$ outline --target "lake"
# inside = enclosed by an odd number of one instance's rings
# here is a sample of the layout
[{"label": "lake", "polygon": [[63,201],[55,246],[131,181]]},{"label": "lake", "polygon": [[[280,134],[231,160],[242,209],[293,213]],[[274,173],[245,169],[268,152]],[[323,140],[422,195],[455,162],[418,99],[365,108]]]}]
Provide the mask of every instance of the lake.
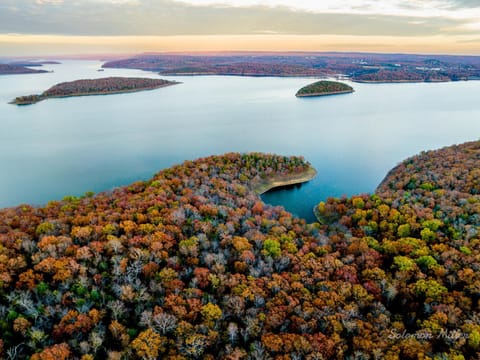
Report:
[{"label": "lake", "polygon": [[391,168],[404,159],[421,151],[478,139],[480,132],[480,81],[440,83],[400,84],[349,84],[355,88],[355,94],[300,99],[293,96],[299,88],[315,80],[306,78],[283,78],[215,76],[193,77],[161,77],[184,82],[179,85],[137,93],[57,99],[49,99],[34,105],[22,107],[6,104],[16,96],[40,93],[56,83],[75,79],[120,76],[160,77],[156,74],[137,70],[109,69],[98,73],[101,61],[62,61],[61,65],[48,65],[44,67],[54,73],[23,75],[0,76],[0,207],[6,207],[23,203],[40,204],[69,195],[80,195],[88,191],[98,192],[150,177],[160,170],[185,160],[233,151],[242,152],[258,151],[288,155],[303,155],[318,171],[317,177],[307,184],[261,195],[266,203],[282,205],[295,214],[313,222],[312,207],[326,197],[372,192]]}]

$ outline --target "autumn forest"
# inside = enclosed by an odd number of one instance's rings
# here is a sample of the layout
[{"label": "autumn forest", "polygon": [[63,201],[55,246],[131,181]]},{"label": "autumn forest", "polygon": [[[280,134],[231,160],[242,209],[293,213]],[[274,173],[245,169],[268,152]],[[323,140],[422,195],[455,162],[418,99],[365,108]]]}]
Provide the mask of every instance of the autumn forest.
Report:
[{"label": "autumn forest", "polygon": [[389,173],[376,192],[347,198],[331,198],[314,208],[319,223],[308,224],[281,208],[263,204],[254,186],[273,177],[294,177],[311,169],[303,158],[254,153],[244,154],[233,153],[194,160],[163,170],[148,181],[140,181],[112,191],[52,201],[43,207],[21,206],[0,210],[0,351],[2,358],[15,359],[282,359],[462,359],[479,357],[480,341],[478,256],[480,247],[478,235],[480,198],[479,175],[480,145],[479,141],[419,154],[403,162]]},{"label": "autumn forest", "polygon": [[480,0],[83,0],[0,0],[0,360],[480,360],[480,55]]}]

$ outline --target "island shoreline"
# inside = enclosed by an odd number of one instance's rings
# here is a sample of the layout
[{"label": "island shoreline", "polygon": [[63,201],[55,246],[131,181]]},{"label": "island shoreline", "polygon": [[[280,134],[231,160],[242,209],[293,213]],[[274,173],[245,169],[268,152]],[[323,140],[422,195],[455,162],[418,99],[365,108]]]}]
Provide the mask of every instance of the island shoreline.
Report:
[{"label": "island shoreline", "polygon": [[298,94],[298,92],[295,96],[299,98],[304,97],[314,97],[325,96],[338,95],[350,93],[352,93],[356,90],[345,90],[343,91],[339,91],[320,93],[302,94]]}]

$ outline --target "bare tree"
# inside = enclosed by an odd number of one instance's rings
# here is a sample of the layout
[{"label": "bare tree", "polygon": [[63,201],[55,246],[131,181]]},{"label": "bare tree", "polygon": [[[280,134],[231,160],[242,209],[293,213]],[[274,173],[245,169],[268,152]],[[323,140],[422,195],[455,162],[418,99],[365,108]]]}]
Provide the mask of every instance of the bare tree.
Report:
[{"label": "bare tree", "polygon": [[166,313],[161,313],[154,316],[153,315],[152,328],[163,335],[164,335],[169,332],[171,332],[175,330],[177,325],[177,318],[173,315]]}]

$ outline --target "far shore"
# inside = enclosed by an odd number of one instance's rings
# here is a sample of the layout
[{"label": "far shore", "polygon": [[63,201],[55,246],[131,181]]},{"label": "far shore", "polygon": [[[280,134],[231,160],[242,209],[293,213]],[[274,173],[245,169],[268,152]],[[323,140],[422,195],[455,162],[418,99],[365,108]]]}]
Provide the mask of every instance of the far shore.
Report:
[{"label": "far shore", "polygon": [[382,84],[401,83],[431,83],[448,82],[452,82],[452,80],[431,80],[427,81],[423,80],[410,80],[404,79],[406,80],[363,80],[349,79],[353,82],[360,83]]},{"label": "far shore", "polygon": [[274,188],[290,185],[300,184],[312,180],[317,174],[317,172],[311,165],[308,169],[300,173],[297,173],[285,175],[276,175],[256,183],[251,184],[252,188],[257,195],[260,195]]},{"label": "far shore", "polygon": [[232,73],[210,72],[160,72],[157,74],[164,76],[225,76],[251,77],[259,77],[282,78],[319,78],[326,79],[332,76],[328,74],[318,74],[320,75],[312,74],[268,74],[262,73],[258,74],[254,73]]}]

